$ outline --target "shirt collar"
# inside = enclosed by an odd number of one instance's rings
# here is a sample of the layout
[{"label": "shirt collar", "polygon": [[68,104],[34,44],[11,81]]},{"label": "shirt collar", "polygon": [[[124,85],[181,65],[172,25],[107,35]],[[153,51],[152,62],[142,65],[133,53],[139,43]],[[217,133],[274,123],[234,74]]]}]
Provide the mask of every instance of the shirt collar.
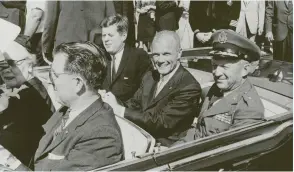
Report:
[{"label": "shirt collar", "polygon": [[124,51],[124,46],[123,48],[116,53],[117,54],[111,55],[112,60],[115,55],[115,57],[116,61],[117,59],[121,59]]},{"label": "shirt collar", "polygon": [[160,76],[160,80],[162,81],[162,80],[166,81],[170,79],[175,73],[178,69],[180,65],[179,61],[177,64],[177,65],[173,71],[168,74],[164,76]]}]

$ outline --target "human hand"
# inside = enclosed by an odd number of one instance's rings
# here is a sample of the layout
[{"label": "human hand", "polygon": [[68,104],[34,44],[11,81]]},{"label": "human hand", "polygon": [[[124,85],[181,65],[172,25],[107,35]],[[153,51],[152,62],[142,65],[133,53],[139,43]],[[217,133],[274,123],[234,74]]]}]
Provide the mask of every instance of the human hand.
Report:
[{"label": "human hand", "polygon": [[263,29],[262,28],[258,28],[258,35],[261,36],[263,32]]},{"label": "human hand", "polygon": [[266,33],[266,36],[265,36],[268,40],[269,42],[274,41],[273,33],[271,32]]},{"label": "human hand", "polygon": [[207,32],[209,33],[205,33],[204,36],[204,41],[207,42],[209,41],[212,35],[212,32]]},{"label": "human hand", "polygon": [[102,96],[102,100],[106,103],[107,103],[112,107],[115,114],[120,116],[123,117],[124,107],[121,105],[120,104],[117,100],[115,96],[112,94],[114,93],[108,92],[103,95],[105,96]]},{"label": "human hand", "polygon": [[197,40],[201,42],[201,43],[205,43],[205,37],[204,33],[200,32],[199,32],[195,35],[197,39]]}]

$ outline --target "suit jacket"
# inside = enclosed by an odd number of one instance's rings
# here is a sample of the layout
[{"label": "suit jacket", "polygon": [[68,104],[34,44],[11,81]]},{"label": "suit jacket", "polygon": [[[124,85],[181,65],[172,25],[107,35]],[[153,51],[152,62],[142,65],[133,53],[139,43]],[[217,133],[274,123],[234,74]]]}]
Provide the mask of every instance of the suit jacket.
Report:
[{"label": "suit jacket", "polygon": [[64,42],[68,42],[85,41],[89,40],[89,33],[95,28],[100,27],[100,24],[105,17],[115,14],[114,6],[112,1],[47,1],[47,12],[44,25],[44,29],[42,37],[42,41],[43,47],[45,53],[50,53],[54,47]]},{"label": "suit jacket", "polygon": [[115,163],[123,159],[123,148],[121,132],[114,115],[112,109],[109,105],[104,103],[99,99],[94,102],[85,110],[80,114],[64,129],[62,133],[56,136],[55,140],[53,140],[53,134],[56,129],[61,123],[61,119],[67,108],[64,107],[58,110],[48,121],[43,127],[46,133],[41,140],[37,151],[35,155],[35,170],[40,171],[79,171],[92,170],[96,168]]},{"label": "suit jacket", "polygon": [[237,20],[239,16],[240,8],[240,2],[234,0],[231,6],[227,5],[227,1],[192,1],[190,2],[189,13],[189,21],[193,32],[198,30],[200,32],[211,32],[214,28],[215,30],[222,29],[229,29],[229,25],[231,20]]},{"label": "suit jacket", "polygon": [[264,27],[265,9],[265,1],[241,1],[241,9],[237,27],[236,30],[237,34],[242,27],[247,27],[246,24],[246,22],[248,26],[251,34],[256,34],[258,29],[262,29],[262,31]]},{"label": "suit jacket", "polygon": [[0,2],[0,18],[4,19],[5,20],[15,24],[16,25],[20,26],[22,29],[22,30],[24,29],[25,19],[25,14],[24,12],[26,7],[25,2],[26,1],[7,1],[5,2]]},{"label": "suit jacket", "polygon": [[285,39],[288,34],[288,32],[293,32],[293,7],[292,5],[288,5],[285,1],[268,1],[268,3],[266,7],[266,32],[273,32],[274,38],[277,41],[281,41]]},{"label": "suit jacket", "polygon": [[193,33],[194,31],[205,32],[209,32],[215,29],[215,22],[213,17],[207,13],[208,8],[210,8],[211,2],[207,1],[190,1],[189,14],[189,20]]},{"label": "suit jacket", "polygon": [[239,88],[225,97],[223,97],[219,89],[215,84],[210,88],[208,93],[204,100],[200,114],[196,125],[188,131],[186,136],[178,142],[175,144],[177,144],[194,140],[215,134],[234,128],[245,125],[264,120],[264,107],[254,87],[247,79]]},{"label": "suit jacket", "polygon": [[156,2],[155,23],[157,32],[158,31],[167,30],[175,31],[179,28],[178,24],[179,18],[179,13],[178,15],[179,10],[175,1],[171,1],[159,0]]},{"label": "suit jacket", "polygon": [[44,133],[42,126],[49,119],[53,112],[49,109],[53,106],[51,106],[50,98],[43,85],[38,79],[34,78],[25,84],[29,87],[25,89],[19,91],[20,99],[13,97],[9,98],[9,105],[7,109],[0,114],[0,144],[7,149],[21,161],[25,165],[29,166],[30,159],[32,160],[41,138]]},{"label": "suit jacket", "polygon": [[150,67],[151,63],[150,59],[148,55],[143,49],[139,49],[127,46],[125,46],[121,61],[113,81],[111,81],[111,61],[108,61],[107,70],[108,68],[107,75],[103,84],[103,89],[106,89],[107,91],[111,91],[115,96],[123,102],[124,102],[131,98],[138,89],[142,80],[142,78],[145,73],[148,69]]},{"label": "suit jacket", "polygon": [[157,77],[151,71],[146,73],[143,79],[140,89],[136,93],[133,98],[129,100],[126,104],[125,116],[123,116],[144,129],[165,146],[168,146],[176,141],[185,134],[185,132],[193,122],[194,117],[198,115],[199,104],[199,100],[201,93],[201,88],[199,84],[189,72],[181,66],[180,66],[175,73],[155,98],[154,99],[154,94],[157,83]]}]

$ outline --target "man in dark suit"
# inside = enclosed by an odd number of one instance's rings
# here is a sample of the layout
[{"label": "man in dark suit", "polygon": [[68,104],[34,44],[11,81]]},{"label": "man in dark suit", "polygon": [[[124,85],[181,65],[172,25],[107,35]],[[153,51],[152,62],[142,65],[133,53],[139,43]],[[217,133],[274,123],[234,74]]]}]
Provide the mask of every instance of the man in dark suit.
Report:
[{"label": "man in dark suit", "polygon": [[172,31],[162,31],[157,33],[153,41],[151,49],[152,53],[152,57],[154,65],[157,70],[147,72],[143,79],[140,89],[136,93],[133,98],[126,102],[124,107],[118,103],[113,95],[109,92],[102,96],[104,101],[110,104],[113,108],[115,113],[133,122],[147,131],[159,142],[164,146],[169,146],[180,138],[185,135],[185,131],[192,124],[194,117],[198,115],[200,94],[201,94],[201,89],[199,84],[189,72],[181,66],[179,60],[181,56],[180,40],[177,34]]},{"label": "man in dark suit", "polygon": [[113,15],[115,12],[114,6],[112,1],[47,1],[47,13],[45,18],[44,29],[43,33],[42,38],[43,51],[49,59],[53,48],[60,44],[65,42],[82,41],[86,41],[90,39],[90,32],[98,27],[103,19],[108,16]]},{"label": "man in dark suit", "polygon": [[[39,142],[39,146],[36,152],[34,162],[34,170],[39,171],[74,171],[78,170],[82,171],[91,170],[123,160],[123,149],[121,132],[114,115],[111,107],[103,102],[97,92],[101,85],[106,73],[106,58],[103,50],[92,43],[87,42],[85,43],[63,43],[56,47],[53,53],[55,58],[52,64],[52,68],[50,72],[50,78],[53,85],[59,101],[64,106],[55,113],[53,115],[43,127],[46,133]],[[0,164],[18,171],[29,170],[25,165],[20,163],[14,156],[0,146],[1,155]],[[7,155],[6,159],[3,155]]]},{"label": "man in dark suit", "polygon": [[111,91],[117,98],[123,102],[127,100],[132,97],[139,87],[144,74],[148,69],[151,64],[150,59],[148,55],[143,49],[139,49],[128,46],[125,42],[127,37],[128,29],[128,19],[124,16],[118,15],[108,17],[101,23],[102,31],[102,38],[104,46],[106,50],[109,54],[110,58],[108,62],[108,69],[106,78],[103,84],[103,88],[107,91]]},{"label": "man in dark suit", "polygon": [[179,10],[175,1],[158,0],[156,3],[155,22],[157,32],[158,31],[167,30],[174,31],[178,29],[179,28],[178,23],[180,17]]},{"label": "man in dark suit", "polygon": [[12,23],[21,27],[22,31],[23,31],[25,24],[25,16],[26,2],[24,1],[1,1],[0,4],[0,18],[1,18]]},{"label": "man in dark suit", "polygon": [[292,0],[285,0],[281,1],[268,1],[266,8],[265,27],[266,25],[266,36],[269,41],[274,41],[273,44],[273,58],[276,60],[280,60],[289,62],[293,62],[293,7]]},{"label": "man in dark suit", "polygon": [[260,60],[260,49],[255,43],[231,30],[219,30],[212,35],[213,46],[213,50],[211,53],[213,56],[212,60],[213,68],[212,74],[213,74],[215,82],[210,88],[204,100],[199,117],[196,124],[187,132],[187,135],[175,144],[178,144],[194,140],[212,135],[238,127],[247,125],[258,122],[262,122],[264,118],[264,108],[260,98],[256,90],[247,77],[251,70],[252,62]]},{"label": "man in dark suit", "polygon": [[226,0],[228,1],[191,1],[189,9],[189,21],[193,32],[195,37],[194,40],[194,47],[204,47],[211,46],[211,42],[210,40],[212,33],[219,29],[229,29],[231,20],[235,21],[239,18],[240,8],[240,2],[236,1]]},{"label": "man in dark suit", "polygon": [[135,44],[135,31],[134,14],[134,6],[133,1],[127,1],[115,0],[113,1],[116,13],[127,17],[129,22],[128,29],[128,35],[126,41],[126,42],[128,45],[133,47]]},{"label": "man in dark suit", "polygon": [[46,90],[40,81],[31,74],[33,65],[33,61],[30,54],[23,46],[16,42],[12,42],[5,50],[2,55],[0,52],[1,60],[0,74],[5,84],[5,86],[1,88],[0,105],[0,144],[15,155],[21,162],[28,166],[33,158],[39,142],[44,133],[42,126],[50,117],[54,110],[53,106],[50,98]]}]

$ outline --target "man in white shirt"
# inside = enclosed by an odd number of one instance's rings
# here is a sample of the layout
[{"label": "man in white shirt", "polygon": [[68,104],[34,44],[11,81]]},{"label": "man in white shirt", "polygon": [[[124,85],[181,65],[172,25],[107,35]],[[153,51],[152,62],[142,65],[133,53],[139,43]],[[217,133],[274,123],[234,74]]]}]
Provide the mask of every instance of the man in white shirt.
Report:
[{"label": "man in white shirt", "polygon": [[[56,47],[53,53],[54,59],[50,73],[50,79],[57,95],[59,102],[64,106],[56,111],[43,127],[46,133],[42,138],[40,142],[34,158],[34,170],[39,171],[70,171],[83,170],[81,171],[92,170],[107,165],[115,163],[124,159],[123,152],[121,132],[111,108],[108,104],[103,103],[97,92],[101,85],[106,73],[106,58],[105,53],[102,49],[91,43],[87,42],[85,43],[63,43]],[[5,149],[0,144],[0,164],[17,171],[30,170],[13,156],[10,152]]]},{"label": "man in white shirt", "polygon": [[142,80],[143,76],[148,69],[151,63],[148,54],[144,50],[128,46],[125,42],[128,34],[128,19],[124,16],[118,14],[106,18],[101,24],[102,30],[102,39],[104,46],[106,50],[109,54],[111,58],[108,62],[108,67],[107,76],[103,84],[103,89],[110,91],[121,101],[124,102],[131,98],[138,89]]},{"label": "man in white shirt", "polygon": [[144,76],[140,87],[133,97],[133,98],[125,102],[125,107],[119,104],[115,97],[111,92],[105,93],[102,97],[104,101],[111,105],[114,110],[115,114],[122,116],[140,126],[152,135],[159,142],[164,146],[168,146],[178,140],[181,136],[185,135],[185,130],[192,124],[194,117],[198,115],[199,102],[201,91],[200,85],[188,71],[182,67],[179,61],[181,55],[180,40],[177,34],[173,31],[161,31],[156,34],[151,47],[152,55],[152,61],[156,70],[154,71],[148,71]]}]

